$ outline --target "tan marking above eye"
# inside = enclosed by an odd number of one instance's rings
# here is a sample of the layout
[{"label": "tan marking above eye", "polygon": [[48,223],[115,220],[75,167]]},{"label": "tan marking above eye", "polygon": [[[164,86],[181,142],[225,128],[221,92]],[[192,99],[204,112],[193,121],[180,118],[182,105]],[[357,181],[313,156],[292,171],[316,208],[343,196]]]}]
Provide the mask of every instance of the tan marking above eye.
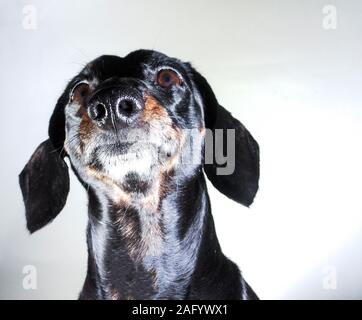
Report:
[{"label": "tan marking above eye", "polygon": [[71,102],[74,102],[82,106],[84,105],[84,101],[86,96],[88,95],[90,91],[90,87],[88,83],[79,83],[73,90],[71,96]]}]

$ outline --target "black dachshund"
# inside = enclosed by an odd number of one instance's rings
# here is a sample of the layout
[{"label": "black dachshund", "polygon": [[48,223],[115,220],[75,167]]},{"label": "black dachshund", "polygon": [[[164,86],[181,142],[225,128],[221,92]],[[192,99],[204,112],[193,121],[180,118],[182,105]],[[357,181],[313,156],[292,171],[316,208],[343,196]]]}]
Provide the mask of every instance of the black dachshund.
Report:
[{"label": "black dachshund", "polygon": [[[19,176],[26,210],[27,226],[31,234],[53,220],[64,207],[69,189],[69,176],[64,157],[68,157],[74,172],[88,193],[89,201],[87,238],[88,250],[88,271],[79,299],[257,299],[256,295],[243,278],[237,266],[223,255],[216,235],[203,170],[214,186],[225,195],[247,207],[251,204],[258,189],[259,171],[259,149],[257,143],[243,125],[219,104],[207,81],[191,65],[154,51],[138,50],[123,58],[115,56],[102,56],[89,63],[67,86],[57,103],[49,124],[49,139],[40,144]],[[224,143],[234,159],[229,159],[222,150]]]}]

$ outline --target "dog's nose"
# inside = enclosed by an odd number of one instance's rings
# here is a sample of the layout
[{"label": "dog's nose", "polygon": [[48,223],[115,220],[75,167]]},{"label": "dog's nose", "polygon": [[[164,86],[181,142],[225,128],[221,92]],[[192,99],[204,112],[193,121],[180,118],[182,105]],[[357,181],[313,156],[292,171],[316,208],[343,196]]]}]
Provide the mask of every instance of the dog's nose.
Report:
[{"label": "dog's nose", "polygon": [[120,126],[125,125],[129,125],[135,122],[143,108],[143,101],[142,96],[137,90],[126,90],[122,88],[108,88],[97,93],[91,100],[88,105],[88,116],[99,125],[105,128],[114,126],[115,125]]}]

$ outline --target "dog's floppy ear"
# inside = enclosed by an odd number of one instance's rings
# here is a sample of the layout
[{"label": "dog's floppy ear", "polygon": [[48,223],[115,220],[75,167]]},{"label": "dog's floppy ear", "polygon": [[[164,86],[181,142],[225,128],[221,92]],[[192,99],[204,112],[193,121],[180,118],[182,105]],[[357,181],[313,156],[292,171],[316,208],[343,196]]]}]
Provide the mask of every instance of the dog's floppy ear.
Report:
[{"label": "dog's floppy ear", "polygon": [[54,219],[64,207],[69,190],[69,178],[68,167],[58,151],[54,149],[49,139],[41,143],[35,151],[19,176],[19,181],[24,201],[26,212],[27,228],[32,233],[38,230]]},{"label": "dog's floppy ear", "polygon": [[[253,201],[258,188],[259,174],[259,146],[247,129],[224,108],[220,106],[210,86],[205,78],[194,69],[191,76],[201,97],[204,108],[205,120],[206,127],[212,134],[214,148],[211,162],[205,162],[204,169],[207,176],[214,186],[221,192],[228,197],[248,207]],[[216,159],[218,153],[221,158],[227,145],[228,133],[232,141],[230,145],[235,151],[235,155],[233,160],[232,171],[224,170],[218,165]],[[228,145],[227,153],[231,152]],[[210,137],[206,134],[206,141]],[[222,136],[217,140],[217,135]],[[207,143],[205,148],[211,145]],[[209,150],[205,150],[205,155],[208,151]]]},{"label": "dog's floppy ear", "polygon": [[32,233],[38,230],[53,220],[58,215],[65,205],[69,191],[69,178],[68,167],[64,160],[65,153],[62,152],[65,138],[65,118],[64,109],[69,100],[69,95],[74,84],[77,80],[77,76],[69,82],[65,90],[58,100],[50,120],[48,133],[50,137],[39,145],[22,171],[19,176],[19,182],[21,189],[25,206],[27,225],[28,230]]}]

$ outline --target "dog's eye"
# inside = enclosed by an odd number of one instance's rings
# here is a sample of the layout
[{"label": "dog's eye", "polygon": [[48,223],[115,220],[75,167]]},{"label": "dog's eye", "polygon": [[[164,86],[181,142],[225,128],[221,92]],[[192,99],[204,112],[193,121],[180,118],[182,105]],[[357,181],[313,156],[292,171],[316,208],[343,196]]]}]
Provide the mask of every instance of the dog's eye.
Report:
[{"label": "dog's eye", "polygon": [[79,83],[73,90],[71,95],[71,99],[72,103],[74,101],[81,105],[82,105],[87,94],[89,93],[90,89],[88,84],[86,83]]},{"label": "dog's eye", "polygon": [[164,69],[160,71],[157,76],[157,84],[164,88],[169,88],[175,85],[180,85],[183,83],[182,82],[178,75],[175,71],[168,69]]}]

